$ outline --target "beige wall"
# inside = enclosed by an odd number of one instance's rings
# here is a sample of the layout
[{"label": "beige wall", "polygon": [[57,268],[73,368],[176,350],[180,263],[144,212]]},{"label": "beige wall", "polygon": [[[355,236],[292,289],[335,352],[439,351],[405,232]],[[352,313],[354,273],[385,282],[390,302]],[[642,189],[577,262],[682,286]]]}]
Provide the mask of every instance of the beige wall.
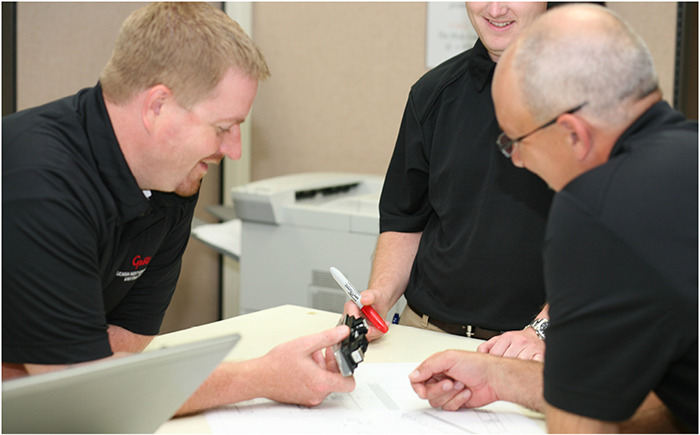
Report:
[{"label": "beige wall", "polygon": [[669,103],[673,104],[675,57],[677,2],[607,2],[608,7],[616,11],[627,20],[630,24],[643,38],[647,44],[654,60],[659,78],[660,86],[665,98]]},{"label": "beige wall", "polygon": [[20,2],[17,8],[17,38],[18,42],[17,59],[17,108],[21,109],[33,106],[74,93],[81,88],[94,85],[103,66],[109,58],[119,27],[128,14],[140,5],[136,3],[69,3],[47,2],[28,3]]},{"label": "beige wall", "polygon": [[[255,105],[251,176],[253,180],[290,173],[323,170],[364,172],[383,174],[390,159],[410,85],[425,72],[425,38],[426,6],[423,2],[357,3],[266,3],[255,3],[253,35],[265,54],[272,69],[272,79],[261,85]],[[607,2],[608,6],[617,11],[630,22],[648,43],[656,62],[665,95],[672,100],[675,40],[676,2]]]},{"label": "beige wall", "polygon": [[[272,69],[272,78],[260,86],[252,121],[251,179],[257,179],[296,172],[328,170],[365,172],[383,174],[389,161],[410,85],[425,71],[425,3],[415,2],[302,3],[292,2],[261,2],[253,6],[253,37],[263,49]],[[28,3],[18,3],[18,108],[24,108],[70,94],[83,87],[94,85],[101,69],[108,58],[120,24],[130,11],[142,5],[137,3]],[[185,255],[182,277],[163,329],[167,331],[216,320],[218,298],[218,255],[193,239]],[[672,96],[676,3],[607,3],[627,18],[649,44],[658,66],[662,89],[668,97]],[[208,221],[213,219],[201,208],[219,201],[218,174],[207,175],[197,216]]]},{"label": "beige wall", "polygon": [[384,173],[391,153],[410,85],[424,72],[425,3],[292,3],[260,3],[255,5],[253,30],[255,39],[265,53],[272,71],[272,78],[261,86],[255,106],[252,159],[252,178],[256,179],[294,172],[326,170]]}]

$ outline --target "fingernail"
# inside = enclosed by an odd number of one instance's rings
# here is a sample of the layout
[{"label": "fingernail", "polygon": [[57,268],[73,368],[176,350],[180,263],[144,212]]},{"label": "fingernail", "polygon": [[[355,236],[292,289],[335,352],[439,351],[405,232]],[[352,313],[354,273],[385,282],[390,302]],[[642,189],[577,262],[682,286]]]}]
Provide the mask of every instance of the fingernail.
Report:
[{"label": "fingernail", "polygon": [[465,386],[464,384],[460,382],[456,382],[454,385],[454,389],[458,391],[463,389]]},{"label": "fingernail", "polygon": [[418,378],[419,374],[419,371],[417,370],[415,370],[409,374],[409,379],[414,380],[412,379]]}]

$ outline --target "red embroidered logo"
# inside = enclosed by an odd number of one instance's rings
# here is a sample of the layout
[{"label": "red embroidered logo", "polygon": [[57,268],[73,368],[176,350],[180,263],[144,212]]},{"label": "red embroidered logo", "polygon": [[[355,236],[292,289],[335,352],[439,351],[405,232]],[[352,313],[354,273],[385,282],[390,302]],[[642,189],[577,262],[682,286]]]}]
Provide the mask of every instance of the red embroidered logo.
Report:
[{"label": "red embroidered logo", "polygon": [[147,266],[150,262],[152,258],[151,256],[142,258],[140,255],[138,255],[134,257],[132,261],[132,265],[137,269],[141,266]]}]

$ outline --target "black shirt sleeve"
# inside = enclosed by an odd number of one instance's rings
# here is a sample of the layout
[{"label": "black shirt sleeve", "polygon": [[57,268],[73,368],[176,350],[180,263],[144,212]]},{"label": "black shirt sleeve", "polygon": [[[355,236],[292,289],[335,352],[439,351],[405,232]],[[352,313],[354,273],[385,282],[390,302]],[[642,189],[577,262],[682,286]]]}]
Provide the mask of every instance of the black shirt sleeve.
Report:
[{"label": "black shirt sleeve", "polygon": [[89,196],[68,194],[79,188],[57,171],[22,171],[3,168],[3,240],[2,278],[3,298],[3,361],[21,363],[65,364],[97,359],[111,355],[100,285],[95,223],[81,201],[89,201]]},{"label": "black shirt sleeve", "polygon": [[[680,376],[671,383],[692,384],[692,373],[686,378],[672,367],[679,366],[692,343],[692,333],[688,329],[687,318],[697,318],[692,305],[677,291],[621,237],[600,219],[599,213],[594,213],[570,196],[560,193],[552,206],[545,250],[545,276],[550,306],[551,325],[547,332],[547,355],[545,363],[545,400],[554,406],[572,413],[606,421],[620,421],[630,417],[648,394],[671,376]],[[690,394],[697,394],[696,390],[686,389]]]},{"label": "black shirt sleeve", "polygon": [[421,124],[416,113],[412,93],[407,102],[395,147],[386,176],[380,200],[380,232],[390,231],[407,232],[421,232],[433,211],[428,198],[429,174],[429,160]]}]

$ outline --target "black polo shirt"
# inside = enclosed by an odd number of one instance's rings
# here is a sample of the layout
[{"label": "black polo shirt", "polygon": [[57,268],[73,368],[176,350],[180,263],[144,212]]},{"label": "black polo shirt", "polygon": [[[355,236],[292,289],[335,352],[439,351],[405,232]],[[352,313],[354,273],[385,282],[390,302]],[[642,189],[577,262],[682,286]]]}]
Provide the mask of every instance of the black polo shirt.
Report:
[{"label": "black polo shirt", "polygon": [[688,429],[697,432],[698,414],[698,126],[673,110],[664,101],[655,105],[636,121],[615,144],[608,162],[577,177],[555,196],[547,228],[544,256],[546,282],[551,321],[547,334],[547,352],[544,374],[546,400],[556,407],[572,413],[602,420],[619,421],[630,417],[652,389]]},{"label": "black polo shirt", "polygon": [[112,354],[106,331],[108,323],[120,326],[138,334],[157,335],[165,311],[175,288],[197,198],[182,198],[172,194],[154,192],[148,200],[132,175],[116,140],[98,84],[73,96],[5,117],[2,124],[2,352],[3,362],[21,363],[63,364],[98,359]]},{"label": "black polo shirt", "polygon": [[491,81],[495,65],[481,42],[477,41],[473,48],[447,61],[425,74],[411,89],[380,200],[380,231],[423,232],[405,295],[408,301],[421,312],[444,321],[473,325],[496,330],[522,329],[539,311],[545,303],[541,251],[546,218],[553,193],[538,177],[513,165],[496,147],[495,140],[500,131],[495,117],[491,94]]}]

